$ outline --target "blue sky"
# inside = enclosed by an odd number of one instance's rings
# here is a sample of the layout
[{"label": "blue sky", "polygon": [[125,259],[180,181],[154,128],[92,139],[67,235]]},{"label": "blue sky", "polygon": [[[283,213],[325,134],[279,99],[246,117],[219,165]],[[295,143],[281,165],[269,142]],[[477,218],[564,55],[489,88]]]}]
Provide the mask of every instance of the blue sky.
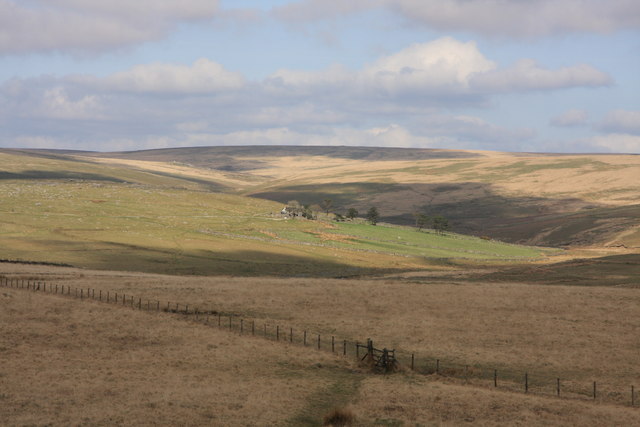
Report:
[{"label": "blue sky", "polygon": [[269,144],[300,145],[353,145],[548,152],[640,152],[640,2],[632,0],[353,0],[349,2],[334,0],[266,1],[154,0],[0,0],[0,147],[52,148],[109,151],[188,146]]}]

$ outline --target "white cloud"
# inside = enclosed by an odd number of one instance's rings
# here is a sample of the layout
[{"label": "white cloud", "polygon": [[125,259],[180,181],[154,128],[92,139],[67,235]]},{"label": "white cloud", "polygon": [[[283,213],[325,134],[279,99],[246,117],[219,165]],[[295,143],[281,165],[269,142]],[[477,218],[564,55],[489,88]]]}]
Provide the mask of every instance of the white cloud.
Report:
[{"label": "white cloud", "polygon": [[105,77],[77,76],[13,79],[0,85],[0,139],[6,141],[19,136],[53,135],[68,141],[118,141],[119,146],[138,140],[144,148],[152,144],[213,143],[300,144],[434,146],[465,148],[518,150],[536,136],[532,129],[503,127],[466,114],[451,114],[444,111],[476,106],[488,106],[493,94],[529,90],[553,90],[581,84],[595,84],[593,69],[588,68],[585,77],[580,66],[557,70],[544,69],[529,62],[527,66],[502,69],[484,55],[472,41],[464,42],[447,37],[425,43],[412,45],[393,54],[383,56],[358,70],[351,70],[338,64],[321,71],[279,70],[263,81],[246,81],[241,74],[228,71],[215,62],[203,58],[190,65],[154,63],[140,65]]},{"label": "white cloud", "polygon": [[179,23],[211,19],[217,10],[217,0],[134,0],[97,0],[93,1],[77,0],[34,0],[30,1],[0,0],[0,54],[46,51],[96,52],[114,49],[164,37]]},{"label": "white cloud", "polygon": [[319,89],[342,90],[347,86],[355,84],[356,75],[341,65],[336,64],[324,70],[320,71],[305,71],[285,69],[278,70],[266,78],[264,83],[265,89],[273,93],[279,93],[285,95],[308,95]]},{"label": "white cloud", "polygon": [[45,90],[42,99],[39,111],[43,116],[50,118],[71,120],[69,119],[95,119],[100,117],[99,111],[100,107],[97,95],[86,95],[76,100],[71,99],[65,89],[59,85],[50,89]]},{"label": "white cloud", "polygon": [[552,70],[539,67],[532,59],[522,59],[509,68],[492,71],[474,76],[472,83],[474,87],[483,92],[511,92],[537,90],[551,90],[575,87],[594,87],[610,85],[612,81],[610,76],[588,65],[583,64]]},{"label": "white cloud", "polygon": [[640,28],[640,3],[635,0],[502,0],[389,0],[354,1],[346,2],[340,0],[307,0],[292,3],[275,9],[274,15],[283,20],[293,23],[332,19],[345,15],[381,7],[394,11],[414,25],[419,25],[432,29],[449,32],[466,31],[489,36],[528,37],[535,37],[566,33],[585,32],[605,33],[619,30]]},{"label": "white cloud", "polygon": [[640,111],[615,110],[608,113],[603,120],[598,126],[599,129],[606,132],[625,134],[640,135]]},{"label": "white cloud", "polygon": [[465,115],[457,115],[453,116],[436,114],[422,118],[420,122],[421,134],[453,138],[461,143],[469,144],[475,142],[485,144],[503,145],[514,146],[532,138],[536,133],[532,130],[527,128],[515,129],[511,129],[495,125],[477,117]]},{"label": "white cloud", "polygon": [[99,85],[103,85],[113,90],[131,92],[200,94],[240,88],[244,85],[244,77],[239,73],[226,71],[220,64],[201,58],[191,66],[159,63],[139,65],[127,71],[116,73],[104,79],[96,81]]},{"label": "white cloud", "polygon": [[[524,59],[505,69],[499,69],[496,64],[481,53],[473,41],[462,42],[450,37],[444,37],[430,42],[414,44],[396,53],[382,57],[358,71],[350,71],[337,64],[323,71],[279,70],[267,79],[267,87],[287,94],[310,95],[321,89],[323,94],[342,95],[346,92],[359,96],[396,98],[404,102],[414,97],[419,102],[443,103],[449,98],[456,102],[482,102],[482,96],[498,93],[561,89],[575,87],[595,87],[609,85],[612,81],[608,75],[588,65],[582,64],[552,70],[541,67],[530,59]],[[461,95],[466,99],[458,99]]]},{"label": "white cloud", "polygon": [[300,132],[287,127],[282,127],[232,132],[225,134],[200,133],[187,135],[180,143],[181,146],[226,145],[291,145],[324,146],[375,146],[398,147],[434,147],[438,140],[432,138],[415,135],[405,128],[396,124],[391,124],[386,126],[362,129],[348,128],[326,128],[319,132]]},{"label": "white cloud", "polygon": [[428,43],[414,44],[395,54],[383,57],[363,69],[359,77],[370,86],[377,87],[390,92],[409,90],[424,89],[438,91],[463,89],[468,87],[471,76],[477,73],[482,73],[495,69],[496,65],[481,54],[474,41],[462,42],[449,37],[444,37]]},{"label": "white cloud", "polygon": [[583,126],[587,124],[588,118],[588,113],[584,110],[576,109],[572,109],[564,112],[550,119],[550,124],[559,127],[572,127]]},{"label": "white cloud", "polygon": [[640,4],[634,0],[529,0],[525,1],[513,0],[387,0],[386,4],[399,12],[409,20],[435,29],[449,31],[472,31],[480,34],[530,37],[572,32],[609,32],[621,29],[640,27]]},{"label": "white cloud", "polygon": [[592,138],[590,142],[597,147],[602,148],[609,152],[618,153],[635,153],[640,154],[640,136],[636,135],[622,134],[611,133],[613,134],[600,135]]}]

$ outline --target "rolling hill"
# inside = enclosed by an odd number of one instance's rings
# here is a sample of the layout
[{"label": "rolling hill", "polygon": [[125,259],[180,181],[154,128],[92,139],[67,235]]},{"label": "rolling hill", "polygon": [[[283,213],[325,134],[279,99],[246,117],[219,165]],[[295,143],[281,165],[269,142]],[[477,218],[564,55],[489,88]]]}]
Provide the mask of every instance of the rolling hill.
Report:
[{"label": "rolling hill", "polygon": [[255,147],[203,147],[118,153],[91,153],[92,157],[103,162],[124,164],[142,170],[162,172],[160,168],[170,164],[173,170],[164,172],[213,182],[225,191],[285,203],[290,200],[312,205],[330,197],[337,212],[353,207],[362,212],[376,205],[385,221],[407,225],[413,223],[412,212],[449,217],[455,231],[494,238],[515,243],[555,246],[640,246],[640,156],[635,155],[498,153],[492,152],[416,149],[349,147]]},{"label": "rolling hill", "polygon": [[453,263],[508,263],[537,260],[552,254],[552,250],[509,244],[452,233],[439,233],[388,224],[374,227],[361,220],[339,223],[326,219],[317,221],[284,218],[280,213],[281,203],[241,194],[269,179],[259,174],[249,175],[203,168],[181,163],[104,158],[81,154],[12,151],[5,151],[0,154],[3,169],[0,173],[0,196],[3,208],[0,214],[0,258],[72,265],[87,268],[204,275],[211,274],[321,276],[345,276],[446,267]]}]

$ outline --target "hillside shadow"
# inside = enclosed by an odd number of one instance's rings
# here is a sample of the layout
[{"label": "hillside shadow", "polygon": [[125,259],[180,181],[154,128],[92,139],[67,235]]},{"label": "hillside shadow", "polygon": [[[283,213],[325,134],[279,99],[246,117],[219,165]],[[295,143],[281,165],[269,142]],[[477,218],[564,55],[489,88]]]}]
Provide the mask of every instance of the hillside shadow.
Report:
[{"label": "hillside shadow", "polygon": [[97,174],[77,172],[52,171],[28,170],[18,173],[0,171],[0,180],[77,180],[100,181],[105,181],[119,183],[129,182],[115,177],[114,177]]},{"label": "hillside shadow", "polygon": [[528,283],[573,286],[609,286],[638,288],[640,281],[640,254],[622,254],[594,258],[573,260],[547,265],[519,266],[476,277],[475,280],[484,281],[503,282],[524,281]]},{"label": "hillside shadow", "polygon": [[176,162],[225,171],[242,172],[258,169],[268,166],[269,162],[261,161],[260,157],[281,157],[318,156],[342,159],[376,161],[424,160],[435,159],[457,159],[482,157],[476,153],[430,149],[358,147],[302,146],[223,146],[219,147],[196,147],[160,149],[139,151],[108,153],[91,153],[89,156],[167,162]]},{"label": "hillside shadow", "polygon": [[[201,250],[186,250],[178,248],[163,248],[121,243],[98,241],[93,242],[61,240],[34,241],[42,249],[37,252],[20,251],[20,257],[14,256],[8,251],[5,259],[18,259],[22,262],[31,263],[63,264],[75,267],[102,270],[127,271],[176,275],[229,276],[321,277],[332,278],[342,278],[378,275],[408,271],[408,269],[398,268],[358,267],[336,259],[330,259],[310,256],[285,254],[260,250]],[[47,255],[42,258],[42,251],[45,247]]]},{"label": "hillside shadow", "polygon": [[[508,242],[527,243],[534,240],[538,244],[557,246],[593,243],[603,236],[623,230],[635,223],[640,215],[640,205],[617,207],[600,205],[577,198],[551,198],[524,196],[507,197],[499,193],[492,184],[477,182],[460,182],[428,184],[400,183],[372,183],[353,182],[349,183],[310,185],[294,185],[281,187],[271,191],[252,194],[252,196],[284,203],[295,199],[303,204],[318,204],[325,199],[332,199],[334,212],[344,214],[349,207],[356,207],[362,217],[371,206],[377,206],[382,221],[402,225],[414,225],[413,212],[419,212],[431,216],[441,215],[449,219],[451,231],[500,239]],[[602,221],[611,222],[607,228],[602,227]]]}]

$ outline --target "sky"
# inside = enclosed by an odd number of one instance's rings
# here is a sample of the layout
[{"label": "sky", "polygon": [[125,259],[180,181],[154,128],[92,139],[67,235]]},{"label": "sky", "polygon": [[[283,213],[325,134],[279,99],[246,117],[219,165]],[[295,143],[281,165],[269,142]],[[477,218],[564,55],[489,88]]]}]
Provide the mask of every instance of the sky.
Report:
[{"label": "sky", "polygon": [[213,145],[336,145],[465,149],[518,152],[601,153],[640,153],[640,0],[627,0],[216,0],[0,0],[0,147],[114,151]]}]

